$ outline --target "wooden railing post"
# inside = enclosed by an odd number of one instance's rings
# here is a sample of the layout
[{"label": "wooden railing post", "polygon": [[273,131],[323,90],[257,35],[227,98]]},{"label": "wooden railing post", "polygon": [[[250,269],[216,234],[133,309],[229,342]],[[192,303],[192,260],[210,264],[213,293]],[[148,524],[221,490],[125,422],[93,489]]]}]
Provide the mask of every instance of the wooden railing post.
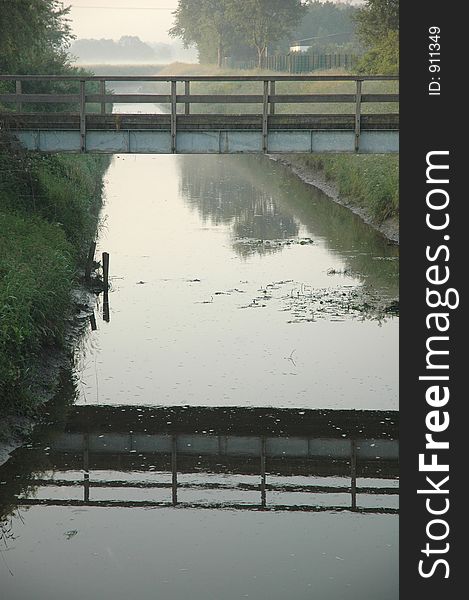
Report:
[{"label": "wooden railing post", "polygon": [[[270,83],[270,95],[273,96],[275,95],[276,87],[276,83],[273,79]],[[270,115],[274,115],[275,113],[275,101],[271,99],[270,100]]]},{"label": "wooden railing post", "polygon": [[171,152],[174,153],[176,152],[177,118],[177,81],[172,79],[171,84]]},{"label": "wooden railing post", "polygon": [[177,478],[177,439],[175,435],[172,436],[171,459],[172,485],[172,502],[173,506],[176,506],[178,502],[177,495],[177,485],[178,487]]},{"label": "wooden railing post", "polygon": [[269,96],[268,98],[269,90],[269,81],[265,80],[264,82],[263,97],[263,104],[262,127],[262,137],[263,143],[262,148],[264,153],[267,153],[268,149],[268,120]]},{"label": "wooden railing post", "polygon": [[[106,81],[104,80],[100,80],[100,94],[104,96],[106,95]],[[106,102],[104,101],[102,102],[101,103],[101,115],[105,115],[106,113]]]},{"label": "wooden railing post", "polygon": [[264,437],[261,440],[261,461],[260,465],[261,479],[261,506],[263,509],[266,508],[266,441]]},{"label": "wooden railing post", "polygon": [[90,483],[89,470],[89,433],[85,433],[83,440],[83,460],[84,482],[84,497],[83,499],[85,503],[89,502]]},{"label": "wooden railing post", "polygon": [[355,151],[358,152],[360,143],[361,121],[361,108],[362,86],[362,80],[357,78],[356,83],[356,92],[355,115]]},{"label": "wooden railing post", "polygon": [[79,104],[80,120],[80,139],[81,137],[80,148],[81,152],[86,152],[86,105],[85,84],[85,80],[80,80],[80,90],[79,94],[80,98]]},{"label": "wooden railing post", "polygon": [[[15,92],[17,96],[22,94],[22,82],[19,80],[18,79],[15,83]],[[17,112],[21,112],[22,108],[22,105],[20,101],[18,100],[17,99],[16,106],[16,110]]]},{"label": "wooden railing post", "polygon": [[[190,82],[189,80],[185,80],[184,85],[184,94],[187,96],[191,95],[190,94]],[[185,115],[189,115],[190,113],[190,104],[189,102],[185,102]]]}]

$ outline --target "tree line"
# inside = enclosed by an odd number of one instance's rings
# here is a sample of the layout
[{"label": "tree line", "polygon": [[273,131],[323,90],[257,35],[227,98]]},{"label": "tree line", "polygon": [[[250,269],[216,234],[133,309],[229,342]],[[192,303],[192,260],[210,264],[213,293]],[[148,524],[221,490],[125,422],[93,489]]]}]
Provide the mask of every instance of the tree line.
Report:
[{"label": "tree line", "polygon": [[169,32],[171,36],[180,38],[186,47],[196,46],[201,63],[215,63],[221,67],[225,56],[242,60],[256,55],[258,68],[263,68],[267,51],[288,53],[290,42],[304,39],[314,52],[356,52],[365,55],[360,70],[370,72],[397,72],[399,55],[399,0],[366,0],[363,6],[359,7],[327,1],[310,0],[212,0],[179,0],[174,16],[174,25]]}]

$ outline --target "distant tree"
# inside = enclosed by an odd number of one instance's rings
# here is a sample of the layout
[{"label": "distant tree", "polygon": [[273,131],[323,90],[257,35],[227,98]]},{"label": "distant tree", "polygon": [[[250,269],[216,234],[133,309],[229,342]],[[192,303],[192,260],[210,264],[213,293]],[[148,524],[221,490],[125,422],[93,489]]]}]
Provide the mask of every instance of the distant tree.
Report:
[{"label": "distant tree", "polygon": [[243,2],[232,2],[231,15],[237,29],[245,42],[255,48],[257,52],[258,67],[262,69],[268,45],[278,41],[290,33],[300,21],[304,13],[304,3],[300,0],[243,0]]},{"label": "distant tree", "polygon": [[175,24],[169,31],[170,36],[181,38],[186,48],[196,45],[201,53],[205,54],[205,58],[213,61],[214,56],[210,56],[212,47],[216,53],[216,60],[218,67],[222,65],[225,50],[229,47],[235,33],[235,28],[232,19],[232,7],[235,0],[179,0],[178,7],[174,12]]},{"label": "distant tree", "polygon": [[153,48],[140,40],[138,36],[122,36],[117,42],[111,39],[80,39],[75,41],[70,49],[71,53],[76,56],[82,61],[150,61],[155,59],[155,52]]},{"label": "distant tree", "polygon": [[365,5],[358,10],[356,17],[358,25],[357,33],[368,50],[364,57],[361,66],[361,71],[372,73],[397,73],[399,68],[399,0],[366,0]]}]

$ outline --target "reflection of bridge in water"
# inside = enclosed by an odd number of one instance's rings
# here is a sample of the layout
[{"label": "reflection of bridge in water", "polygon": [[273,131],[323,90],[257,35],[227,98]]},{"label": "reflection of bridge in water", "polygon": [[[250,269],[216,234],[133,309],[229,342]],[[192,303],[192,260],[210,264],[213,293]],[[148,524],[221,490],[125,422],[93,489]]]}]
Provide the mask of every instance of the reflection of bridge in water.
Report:
[{"label": "reflection of bridge in water", "polygon": [[27,483],[36,489],[34,497],[24,494],[16,500],[19,505],[74,506],[225,508],[248,510],[339,511],[350,510],[365,513],[397,513],[398,441],[396,412],[271,409],[211,408],[190,407],[170,408],[79,406],[72,408],[63,430],[47,438],[45,453],[47,457],[46,475],[36,476]]}]

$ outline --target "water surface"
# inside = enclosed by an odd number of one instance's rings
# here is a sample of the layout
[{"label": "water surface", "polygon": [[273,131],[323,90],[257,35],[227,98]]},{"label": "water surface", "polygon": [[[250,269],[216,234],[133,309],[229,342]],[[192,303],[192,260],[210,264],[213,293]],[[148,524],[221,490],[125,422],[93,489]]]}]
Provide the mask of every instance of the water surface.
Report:
[{"label": "water surface", "polygon": [[279,165],[262,158],[227,156],[117,156],[107,173],[105,215],[99,246],[111,255],[112,290],[110,294],[110,322],[99,322],[99,331],[87,336],[82,353],[80,402],[105,404],[291,406],[314,408],[397,408],[397,365],[398,319],[373,311],[353,311],[359,301],[352,295],[366,291],[378,306],[397,297],[398,273],[397,249],[344,208],[332,202],[320,192],[304,184]]}]

